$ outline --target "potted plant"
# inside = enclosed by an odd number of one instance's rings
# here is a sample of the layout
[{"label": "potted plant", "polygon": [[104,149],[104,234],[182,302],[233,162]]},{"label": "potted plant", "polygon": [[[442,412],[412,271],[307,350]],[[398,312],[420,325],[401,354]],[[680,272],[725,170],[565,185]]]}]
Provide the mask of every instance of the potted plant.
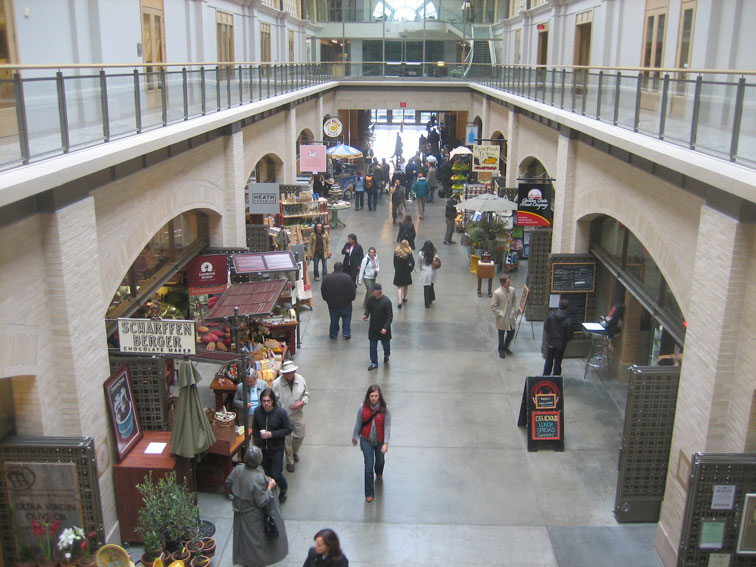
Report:
[{"label": "potted plant", "polygon": [[148,567],[152,567],[156,560],[163,557],[161,538],[160,532],[153,530],[145,530],[143,533],[143,552],[141,559],[142,564]]},{"label": "potted plant", "polygon": [[216,550],[216,540],[212,537],[202,537],[203,547],[203,555],[211,559],[214,555]]},{"label": "potted plant", "polygon": [[79,544],[80,552],[79,567],[91,567],[96,565],[96,553],[99,547],[98,542],[98,535],[96,531],[93,531],[85,535],[82,529],[81,531],[83,538]]},{"label": "potted plant", "polygon": [[210,563],[210,558],[204,555],[198,555],[191,560],[191,567],[207,567]]},{"label": "potted plant", "polygon": [[139,510],[137,531],[145,536],[148,531],[154,531],[164,539],[163,550],[167,552],[178,551],[182,546],[182,540],[190,540],[196,538],[199,526],[199,509],[196,503],[194,494],[189,489],[185,481],[181,483],[177,483],[175,471],[154,482],[151,473],[145,476],[144,481],[136,486],[142,497],[142,505]]},{"label": "potted plant", "polygon": [[17,548],[18,552],[18,556],[16,565],[19,567],[35,567],[37,564],[37,552],[38,550],[36,546],[31,544],[19,544]]},{"label": "potted plant", "polygon": [[60,527],[60,522],[51,522],[48,516],[42,521],[32,520],[32,527],[35,535],[38,539],[38,545],[41,555],[39,562],[40,567],[51,567],[59,564],[54,554],[54,550],[52,541],[53,537]]},{"label": "potted plant", "polygon": [[188,550],[192,557],[194,557],[201,554],[204,548],[204,545],[201,539],[191,539],[186,545],[186,549]]},{"label": "potted plant", "polygon": [[158,484],[153,482],[151,471],[144,478],[143,482],[136,486],[142,498],[142,504],[139,509],[136,531],[141,534],[144,540],[144,554],[141,561],[146,564],[153,562],[161,555],[162,551],[161,539],[166,529],[166,506],[160,493]]},{"label": "potted plant", "polygon": [[189,565],[191,559],[191,555],[186,547],[182,547],[171,554],[171,561],[179,561],[183,562],[185,566]]}]

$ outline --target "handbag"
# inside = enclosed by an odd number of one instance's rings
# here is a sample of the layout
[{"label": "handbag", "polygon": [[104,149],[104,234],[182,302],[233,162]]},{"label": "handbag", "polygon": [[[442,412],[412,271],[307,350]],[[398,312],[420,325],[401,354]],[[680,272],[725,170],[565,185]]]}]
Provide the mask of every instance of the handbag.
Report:
[{"label": "handbag", "polygon": [[272,539],[278,539],[280,535],[278,528],[273,517],[269,514],[268,510],[264,508],[263,511],[263,523],[264,533],[267,538]]},{"label": "handbag", "polygon": [[441,265],[441,259],[436,256],[435,255],[432,261],[432,268],[435,270],[440,269]]}]

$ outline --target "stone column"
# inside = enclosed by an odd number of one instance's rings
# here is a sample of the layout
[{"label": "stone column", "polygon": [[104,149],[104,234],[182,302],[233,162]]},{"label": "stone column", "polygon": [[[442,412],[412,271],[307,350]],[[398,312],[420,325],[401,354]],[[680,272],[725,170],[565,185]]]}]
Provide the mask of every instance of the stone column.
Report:
[{"label": "stone column", "polygon": [[297,179],[296,141],[297,139],[297,116],[296,107],[291,106],[286,113],[283,136],[284,134],[283,179],[283,183],[288,184],[295,184]]},{"label": "stone column", "polygon": [[[678,398],[665,495],[657,536],[657,548],[666,566],[674,564],[682,527],[687,488],[688,465],[693,452],[742,452],[749,424],[749,407],[753,394],[752,366],[744,369],[738,359],[753,358],[754,323],[747,320],[746,309],[753,304],[753,286],[748,286],[748,278],[753,276],[751,262],[753,251],[754,227],[727,216],[705,205],[701,210],[695,259],[691,272],[691,295],[685,312],[688,326],[686,334]],[[750,377],[744,380],[739,374],[746,371]],[[750,301],[746,301],[750,290]]]},{"label": "stone column", "polygon": [[515,112],[509,109],[508,113],[507,144],[507,160],[506,187],[513,187],[517,186],[517,178],[519,174],[518,130],[519,126],[519,115]]},{"label": "stone column", "polygon": [[554,196],[553,207],[554,211],[552,245],[552,253],[583,253],[588,251],[589,244],[587,240],[576,243],[575,192],[575,177],[576,151],[578,142],[576,133],[569,129],[561,132],[558,139],[557,158],[557,166],[554,184]]},{"label": "stone column", "polygon": [[211,224],[210,231],[210,242],[211,246],[228,247],[246,247],[246,238],[244,189],[247,181],[244,170],[244,139],[242,129],[235,124],[230,126],[230,130],[225,139],[223,167],[223,171],[225,190],[225,213],[215,225]]}]

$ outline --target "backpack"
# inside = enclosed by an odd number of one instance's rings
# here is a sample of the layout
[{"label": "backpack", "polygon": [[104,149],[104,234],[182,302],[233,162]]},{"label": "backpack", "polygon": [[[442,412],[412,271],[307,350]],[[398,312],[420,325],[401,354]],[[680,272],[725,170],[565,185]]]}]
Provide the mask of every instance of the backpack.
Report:
[{"label": "backpack", "polygon": [[365,188],[368,189],[372,189],[373,185],[373,177],[371,176],[366,176],[365,179]]}]

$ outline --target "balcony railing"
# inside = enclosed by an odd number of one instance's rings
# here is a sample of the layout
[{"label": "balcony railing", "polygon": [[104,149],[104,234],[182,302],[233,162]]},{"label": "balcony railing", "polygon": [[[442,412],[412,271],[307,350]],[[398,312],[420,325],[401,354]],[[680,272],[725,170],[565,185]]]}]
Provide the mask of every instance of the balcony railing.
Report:
[{"label": "balcony railing", "polygon": [[472,82],[656,138],[756,169],[756,72],[704,70],[508,66],[417,62],[366,61],[354,62],[290,64],[246,63],[201,63],[177,65],[85,66],[0,66],[0,169],[7,169],[240,106],[329,81],[366,81],[383,78],[407,81],[451,81]]}]

